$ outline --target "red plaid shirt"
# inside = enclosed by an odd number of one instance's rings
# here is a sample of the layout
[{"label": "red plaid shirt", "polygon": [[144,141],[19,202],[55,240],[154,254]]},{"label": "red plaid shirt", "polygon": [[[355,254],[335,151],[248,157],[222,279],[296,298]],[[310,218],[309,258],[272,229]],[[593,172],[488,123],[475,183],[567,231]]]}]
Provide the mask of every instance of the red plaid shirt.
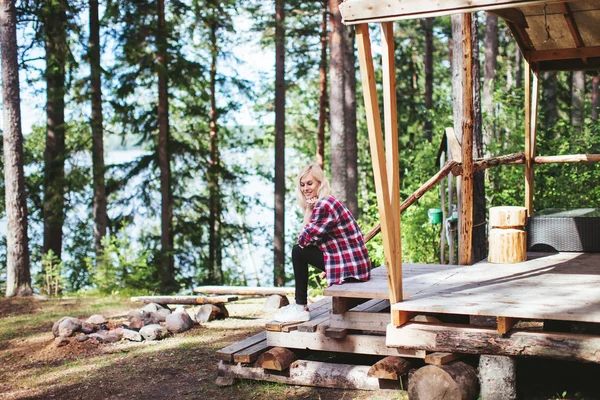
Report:
[{"label": "red plaid shirt", "polygon": [[330,195],[318,201],[314,206],[310,222],[305,226],[298,239],[298,243],[302,248],[311,245],[316,245],[323,251],[327,286],[343,283],[344,279],[351,277],[363,282],[370,278],[370,262],[362,234],[356,221],[349,210],[338,200]]}]

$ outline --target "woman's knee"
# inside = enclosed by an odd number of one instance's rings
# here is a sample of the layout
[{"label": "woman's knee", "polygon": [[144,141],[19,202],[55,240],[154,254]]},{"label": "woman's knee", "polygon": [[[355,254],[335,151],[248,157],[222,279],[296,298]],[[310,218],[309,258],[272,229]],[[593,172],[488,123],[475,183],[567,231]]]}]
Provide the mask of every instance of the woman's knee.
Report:
[{"label": "woman's knee", "polygon": [[292,249],[292,259],[300,259],[302,252],[303,249],[297,244],[295,244]]}]

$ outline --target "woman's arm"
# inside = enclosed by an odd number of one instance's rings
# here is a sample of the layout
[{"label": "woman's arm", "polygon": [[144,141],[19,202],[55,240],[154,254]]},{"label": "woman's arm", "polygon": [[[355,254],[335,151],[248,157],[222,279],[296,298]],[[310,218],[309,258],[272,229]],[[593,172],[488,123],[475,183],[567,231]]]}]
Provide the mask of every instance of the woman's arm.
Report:
[{"label": "woman's arm", "polygon": [[322,241],[323,237],[329,232],[336,222],[331,205],[325,201],[320,201],[315,206],[309,222],[305,226],[298,239],[298,244],[303,247]]}]

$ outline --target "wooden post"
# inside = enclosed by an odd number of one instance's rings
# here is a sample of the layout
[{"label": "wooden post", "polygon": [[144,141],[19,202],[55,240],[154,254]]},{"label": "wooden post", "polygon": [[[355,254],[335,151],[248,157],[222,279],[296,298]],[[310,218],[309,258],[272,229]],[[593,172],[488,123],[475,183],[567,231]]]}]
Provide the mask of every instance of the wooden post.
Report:
[{"label": "wooden post", "polygon": [[[440,232],[440,264],[446,264],[445,258],[446,234],[446,226],[447,214],[445,206],[446,190],[445,183],[445,179],[440,180],[440,207],[442,211],[442,220]],[[442,152],[440,156],[440,169],[442,169],[445,163],[445,152]]]},{"label": "wooden post", "polygon": [[379,211],[381,220],[383,245],[386,262],[391,304],[396,303],[402,300],[402,272],[401,265],[394,265],[397,258],[394,243],[395,226],[391,208],[389,190],[380,116],[375,79],[368,24],[359,24],[356,28],[356,35],[366,115],[376,191]]},{"label": "wooden post", "polygon": [[[449,174],[448,179],[448,215],[450,219],[452,217],[453,209],[454,187],[453,176]],[[450,225],[447,227],[448,231],[448,237],[449,257],[448,261],[450,265],[454,265],[455,256],[455,252],[454,245],[455,241],[454,236],[454,231],[450,230]],[[447,151],[449,155],[449,159],[452,157],[450,147],[450,143],[448,140]],[[446,128],[446,135],[449,136],[449,129],[452,129],[452,134],[454,134],[452,128]]]},{"label": "wooden post", "polygon": [[462,75],[463,97],[463,123],[462,146],[462,164],[463,170],[461,190],[462,196],[462,207],[460,208],[459,231],[459,265],[472,265],[472,240],[473,218],[473,136],[474,116],[472,70],[472,15],[468,13],[463,14],[462,28],[463,62]]},{"label": "wooden post", "polygon": [[527,209],[528,216],[531,216],[533,211],[533,202],[534,184],[532,151],[531,144],[532,144],[531,137],[531,77],[531,71],[529,63],[525,60],[525,154],[526,158],[525,171],[525,206]]}]

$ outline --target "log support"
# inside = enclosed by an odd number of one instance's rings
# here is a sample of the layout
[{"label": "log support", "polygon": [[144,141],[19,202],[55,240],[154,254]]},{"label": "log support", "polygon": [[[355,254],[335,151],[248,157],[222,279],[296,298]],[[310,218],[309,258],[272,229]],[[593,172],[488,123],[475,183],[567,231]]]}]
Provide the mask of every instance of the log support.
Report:
[{"label": "log support", "polygon": [[516,376],[516,359],[513,357],[490,355],[481,355],[479,361],[480,397],[484,399],[500,399],[513,400],[517,399]]},{"label": "log support", "polygon": [[261,354],[255,364],[254,366],[269,370],[282,371],[288,368],[296,359],[296,355],[288,349],[281,347],[276,347],[266,352]]},{"label": "log support", "polygon": [[518,318],[504,317],[498,317],[497,320],[497,330],[499,334],[503,335],[507,333],[517,324],[519,320]]},{"label": "log support", "polygon": [[408,397],[414,400],[437,399],[456,399],[467,400],[476,399],[479,392],[479,385],[477,371],[469,365],[460,361],[457,361],[452,363],[443,365],[428,365],[419,369],[414,373],[409,376]]},{"label": "log support", "polygon": [[394,356],[388,356],[379,361],[370,368],[368,372],[368,376],[387,380],[399,380],[402,376],[407,374],[411,367],[411,362],[405,358]]}]

